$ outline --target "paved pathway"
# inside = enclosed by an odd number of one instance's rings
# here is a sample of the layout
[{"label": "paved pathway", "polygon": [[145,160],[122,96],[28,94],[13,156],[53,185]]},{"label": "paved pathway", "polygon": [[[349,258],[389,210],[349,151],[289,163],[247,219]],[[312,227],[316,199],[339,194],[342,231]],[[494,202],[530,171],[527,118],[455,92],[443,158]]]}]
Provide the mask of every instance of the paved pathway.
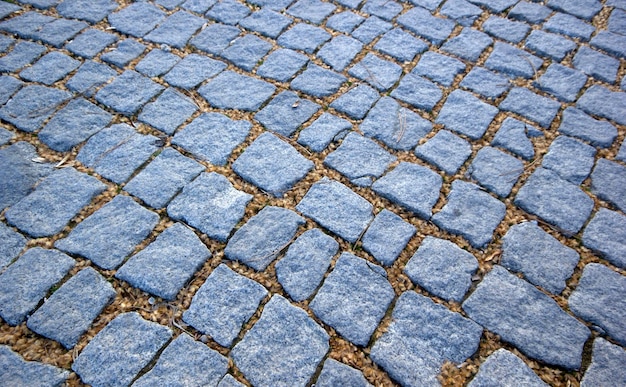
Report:
[{"label": "paved pathway", "polygon": [[0,3],[0,383],[6,386],[58,385],[135,386],[174,385],[265,386],[468,385],[626,385],[626,0],[594,0],[246,0],[25,0]]}]

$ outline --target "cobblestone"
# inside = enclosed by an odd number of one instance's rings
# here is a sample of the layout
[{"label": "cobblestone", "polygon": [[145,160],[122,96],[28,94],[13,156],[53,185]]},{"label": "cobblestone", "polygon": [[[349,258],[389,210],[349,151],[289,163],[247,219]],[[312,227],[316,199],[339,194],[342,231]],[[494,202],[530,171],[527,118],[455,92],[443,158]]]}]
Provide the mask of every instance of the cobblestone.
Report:
[{"label": "cobblestone", "polygon": [[469,167],[468,172],[472,179],[474,179],[483,187],[501,197],[507,197],[523,171],[523,163],[514,157],[494,148],[486,146],[482,148],[476,155]]},{"label": "cobblestone", "polygon": [[446,130],[442,130],[423,144],[416,147],[415,154],[422,159],[445,171],[449,175],[454,175],[465,162],[471,153],[471,146],[468,142]]},{"label": "cobblestone", "polygon": [[126,39],[120,42],[119,42],[116,48],[101,55],[101,59],[106,62],[122,68],[141,55],[146,50],[146,46],[133,39]]},{"label": "cobblestone", "polygon": [[583,245],[597,251],[609,261],[620,268],[626,268],[626,261],[624,253],[626,250],[623,237],[626,224],[626,217],[617,212],[602,208],[594,216],[585,229],[583,236]]},{"label": "cobblestone", "polygon": [[15,352],[7,345],[2,345],[0,348],[0,365],[4,371],[0,377],[0,383],[7,385],[29,385],[62,386],[69,376],[69,372],[60,368],[50,365],[32,361],[26,361]]},{"label": "cobblestone", "polygon": [[592,191],[601,199],[605,200],[613,204],[622,211],[626,211],[626,188],[622,183],[626,177],[626,167],[618,163],[602,158],[596,162],[596,166],[591,174]]},{"label": "cobblestone", "polygon": [[616,383],[626,383],[626,375],[621,365],[626,359],[626,351],[619,347],[610,343],[602,338],[597,338],[593,343],[592,362],[581,382],[581,386],[585,387],[589,386]]},{"label": "cobblestone", "polygon": [[180,126],[196,112],[198,108],[194,102],[179,92],[172,88],[168,88],[153,102],[146,105],[138,116],[138,120],[144,122],[165,133],[170,135],[174,133],[179,126]]},{"label": "cobblestone", "polygon": [[190,54],[175,64],[164,77],[165,81],[174,86],[189,90],[194,88],[204,81],[215,76],[221,72],[227,67],[226,63],[198,54]]},{"label": "cobblestone", "polygon": [[269,130],[289,138],[303,123],[307,121],[319,110],[320,106],[306,99],[300,98],[295,92],[285,91],[276,96],[270,103],[253,117]]},{"label": "cobblestone", "polygon": [[490,385],[507,384],[521,384],[531,387],[540,387],[547,386],[521,359],[512,353],[504,349],[499,349],[489,356],[480,368],[477,374],[468,386],[471,387],[485,387]]},{"label": "cobblestone", "polygon": [[390,211],[383,209],[375,218],[368,228],[362,238],[362,244],[364,249],[374,256],[375,259],[386,266],[391,266],[395,261],[411,239],[416,233],[416,228],[402,219],[401,217]]}]

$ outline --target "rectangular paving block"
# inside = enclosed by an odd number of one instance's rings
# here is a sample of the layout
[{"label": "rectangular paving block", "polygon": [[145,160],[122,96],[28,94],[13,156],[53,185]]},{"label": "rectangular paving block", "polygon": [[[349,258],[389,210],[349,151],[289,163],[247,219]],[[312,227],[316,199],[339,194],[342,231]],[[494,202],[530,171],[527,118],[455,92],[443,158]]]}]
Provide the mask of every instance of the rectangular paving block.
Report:
[{"label": "rectangular paving block", "polygon": [[174,133],[178,127],[184,123],[188,119],[199,109],[193,100],[172,88],[167,88],[155,101],[145,105],[138,117],[138,120],[148,124],[165,133],[170,135]]},{"label": "rectangular paving block", "polygon": [[7,54],[0,58],[0,71],[5,72],[12,72],[20,69],[33,62],[46,52],[46,48],[39,44],[27,41],[18,41],[18,43],[14,45],[12,50]]},{"label": "rectangular paving block", "polygon": [[111,79],[118,74],[115,70],[105,64],[93,61],[86,61],[66,83],[67,88],[72,91],[79,94],[83,94],[88,97],[93,96],[97,90],[97,88]]},{"label": "rectangular paving block", "polygon": [[532,137],[539,137],[543,136],[543,132],[519,120],[509,117],[507,117],[498,130],[492,141],[492,145],[500,147],[505,149],[527,160],[529,160],[533,158],[535,154],[534,147],[530,139]]},{"label": "rectangular paving block", "polygon": [[330,106],[336,110],[347,115],[352,118],[361,119],[365,116],[372,106],[380,97],[379,93],[375,89],[363,84],[357,84],[331,103]]},{"label": "rectangular paving block", "polygon": [[575,68],[582,71],[587,74],[605,82],[614,83],[617,78],[617,74],[619,67],[619,60],[595,50],[586,46],[581,46],[575,55],[572,62]]},{"label": "rectangular paving block", "polygon": [[6,75],[2,75],[0,78],[0,104],[4,105],[20,88],[24,86],[24,83],[18,79],[12,76]]},{"label": "rectangular paving block", "polygon": [[348,121],[338,117],[329,113],[323,113],[320,117],[315,120],[312,124],[300,131],[297,139],[298,143],[309,148],[315,152],[321,152],[332,142],[343,138],[352,128],[352,124]]},{"label": "rectangular paving block", "polygon": [[126,70],[98,92],[95,97],[97,101],[125,115],[129,116],[134,114],[151,99],[158,94],[163,91],[164,87],[154,82],[148,78],[132,70]]},{"label": "rectangular paving block", "polygon": [[68,74],[80,66],[80,61],[74,59],[62,53],[54,51],[47,54],[42,57],[36,62],[32,66],[28,67],[20,72],[20,77],[25,80],[28,81],[41,83],[49,86],[65,77]]},{"label": "rectangular paving block", "polygon": [[182,59],[174,54],[168,51],[160,49],[153,49],[145,55],[141,61],[135,66],[135,70],[149,77],[155,77],[160,76],[166,73]]},{"label": "rectangular paving block", "polygon": [[506,43],[500,42],[495,42],[493,50],[484,64],[488,69],[500,72],[512,78],[521,77],[528,79],[536,76],[538,69],[544,64],[542,59],[516,47]]},{"label": "rectangular paving block", "polygon": [[472,139],[476,140],[482,137],[498,112],[496,107],[486,103],[469,93],[461,90],[454,90],[447,98],[435,122],[443,125],[448,129],[467,136]]},{"label": "rectangular paving block", "polygon": [[361,50],[363,46],[358,40],[344,35],[338,35],[320,49],[317,54],[323,61],[337,71],[341,71],[347,67]]},{"label": "rectangular paving block", "polygon": [[482,25],[485,32],[497,38],[516,44],[522,41],[526,36],[530,30],[530,26],[527,24],[519,21],[515,21],[505,18],[491,15]]},{"label": "rectangular paving block", "polygon": [[13,261],[24,248],[26,245],[26,238],[20,234],[4,224],[0,222],[0,270],[4,269],[7,266]]},{"label": "rectangular paving block", "polygon": [[92,323],[102,311],[115,297],[116,293],[112,285],[96,271],[90,267],[86,267],[71,278],[49,297],[39,309],[28,318],[27,325],[33,331],[43,336],[59,342],[66,348],[70,349],[75,346],[82,335],[88,330]]},{"label": "rectangular paving block", "polygon": [[584,230],[582,242],[585,246],[597,252],[603,257],[616,266],[622,268],[626,268],[626,246],[624,236],[626,236],[626,217],[618,212],[609,210],[605,208],[601,208],[594,216]]},{"label": "rectangular paving block", "polygon": [[276,87],[269,83],[258,79],[243,75],[230,71],[224,71],[208,83],[200,87],[197,91],[212,105],[221,109],[234,109],[248,111],[255,111],[274,94]]},{"label": "rectangular paving block", "polygon": [[464,71],[466,67],[464,63],[456,59],[433,52],[429,51],[422,55],[416,67],[412,71],[412,73],[426,77],[444,86],[450,87],[452,84],[456,76]]},{"label": "rectangular paving block", "polygon": [[0,108],[0,118],[14,125],[19,129],[26,132],[33,132],[39,129],[45,121],[56,111],[57,107],[71,98],[70,92],[38,85],[27,85],[19,90],[6,104]]},{"label": "rectangular paving block", "polygon": [[67,18],[73,18],[87,21],[94,24],[99,22],[103,19],[118,7],[118,3],[113,0],[66,0],[58,4],[56,8],[58,13]]},{"label": "rectangular paving block", "polygon": [[194,47],[204,52],[219,55],[241,32],[240,28],[219,23],[214,23],[209,25],[205,28],[193,38],[190,40],[190,44]]},{"label": "rectangular paving block", "polygon": [[307,56],[290,49],[279,49],[270,53],[263,62],[257,69],[256,73],[260,76],[276,80],[280,82],[288,82],[300,69],[304,67],[309,60]]},{"label": "rectangular paving block", "polygon": [[587,81],[587,76],[581,72],[559,64],[551,64],[543,75],[537,80],[536,85],[538,88],[551,94],[561,101],[566,102],[574,102],[577,98],[580,91]]},{"label": "rectangular paving block", "polygon": [[572,138],[565,136],[558,136],[551,144],[546,155],[544,157],[541,165],[546,168],[556,172],[562,178],[572,183],[579,185],[586,179],[594,165],[596,150],[595,148]]},{"label": "rectangular paving block", "polygon": [[397,18],[398,23],[418,35],[428,40],[435,45],[440,45],[451,33],[455,25],[454,21],[445,18],[434,16],[426,9],[419,7],[414,7]]},{"label": "rectangular paving block", "polygon": [[472,151],[470,143],[463,139],[446,130],[441,130],[423,144],[416,147],[414,152],[416,156],[424,160],[442,170],[449,175],[454,175],[470,156]]},{"label": "rectangular paving block", "polygon": [[464,27],[460,34],[448,40],[441,46],[441,50],[466,60],[471,61],[476,61],[485,49],[492,44],[493,40],[485,33],[469,27]]},{"label": "rectangular paving block", "polygon": [[117,31],[121,33],[131,35],[137,37],[142,37],[155,28],[166,16],[164,12],[156,6],[149,3],[140,2],[138,3],[133,3],[118,11],[108,15],[109,24]]},{"label": "rectangular paving block", "polygon": [[572,107],[568,107],[563,111],[561,123],[558,129],[560,133],[581,139],[588,142],[592,145],[603,148],[610,147],[616,138],[618,133],[617,129],[610,122],[603,120],[598,120],[586,114],[582,110]]},{"label": "rectangular paving block", "polygon": [[115,49],[106,52],[100,56],[101,60],[121,68],[125,67],[132,61],[141,55],[146,50],[146,46],[134,39],[126,39],[118,43]]},{"label": "rectangular paving block", "polygon": [[311,22],[315,24],[321,24],[326,17],[335,10],[336,6],[333,4],[319,0],[298,0],[287,9],[287,13],[291,15]]},{"label": "rectangular paving block", "polygon": [[248,71],[252,71],[266,54],[269,52],[272,47],[271,43],[253,34],[248,34],[236,39],[225,49],[221,52],[220,56],[226,59],[241,69]]},{"label": "rectangular paving block", "polygon": [[315,386],[322,387],[331,387],[341,385],[356,387],[371,387],[371,386],[360,371],[356,369],[331,358],[327,358],[321,371],[315,383]]},{"label": "rectangular paving block", "polygon": [[626,383],[626,373],[621,365],[626,361],[626,351],[622,348],[609,342],[601,337],[594,339],[592,357],[592,361],[589,367],[586,371],[581,381],[581,386],[586,387],[605,384],[622,384]]},{"label": "rectangular paving block", "polygon": [[249,30],[254,31],[271,38],[276,38],[292,23],[292,19],[280,13],[270,9],[266,6],[257,11],[252,13],[238,22],[240,26]]},{"label": "rectangular paving block", "polygon": [[389,90],[398,80],[402,73],[402,68],[398,65],[392,62],[383,59],[369,52],[364,58],[353,66],[348,71],[349,74],[366,82],[381,91]]},{"label": "rectangular paving block", "polygon": [[290,91],[283,91],[275,97],[261,110],[254,115],[255,120],[259,121],[267,129],[289,138],[301,125],[307,121],[320,109],[319,105],[307,99],[301,98],[295,93]]},{"label": "rectangular paving block", "polygon": [[601,157],[596,163],[596,165],[591,175],[591,184],[592,192],[596,194],[600,199],[608,201],[622,211],[626,211],[626,190],[624,183],[626,176],[626,167],[617,162],[611,161]]},{"label": "rectangular paving block", "polygon": [[614,92],[600,85],[592,85],[578,100],[577,107],[588,113],[612,120],[622,125],[626,125],[626,115],[623,113],[626,112],[626,92]]},{"label": "rectangular paving block", "polygon": [[298,91],[301,91],[314,97],[323,97],[331,95],[337,92],[341,86],[347,79],[345,76],[312,63],[309,63],[306,70],[296,77],[291,83],[291,88]]},{"label": "rectangular paving block", "polygon": [[400,28],[394,28],[383,35],[374,46],[375,49],[396,59],[402,62],[407,62],[413,60],[416,55],[422,53],[428,49],[428,44],[424,41],[413,36]]},{"label": "rectangular paving block", "polygon": [[524,163],[512,156],[493,147],[485,146],[479,150],[469,167],[467,173],[483,187],[501,197],[507,197],[524,170]]},{"label": "rectangular paving block", "polygon": [[547,387],[548,385],[540,379],[528,365],[524,361],[514,354],[505,349],[501,348],[490,355],[480,367],[476,375],[468,385],[468,387],[476,387],[501,384],[506,385],[522,384],[529,387]]},{"label": "rectangular paving block", "polygon": [[443,97],[443,93],[439,87],[434,83],[424,78],[413,73],[409,73],[404,76],[396,88],[389,95],[404,102],[408,103],[417,108],[430,112],[441,99]]},{"label": "rectangular paving block", "polygon": [[51,365],[33,361],[25,361],[20,355],[15,352],[7,345],[0,345],[0,366],[3,371],[0,375],[0,384],[8,386],[32,386],[37,385],[62,386],[66,381],[69,376],[69,372]]},{"label": "rectangular paving block", "polygon": [[401,217],[390,211],[384,209],[377,214],[374,220],[370,225],[362,238],[362,243],[363,249],[373,255],[376,260],[387,266],[391,266],[416,232],[416,228],[408,222],[404,221]]},{"label": "rectangular paving block", "polygon": [[525,46],[529,49],[537,53],[538,55],[550,58],[556,61],[560,61],[564,59],[565,56],[577,48],[577,44],[573,41],[566,38],[561,35],[551,33],[539,30],[533,30],[525,41]]},{"label": "rectangular paving block", "polygon": [[181,49],[185,46],[194,33],[202,27],[206,23],[205,19],[184,11],[178,11],[169,16],[159,24],[159,26],[143,37],[145,40]]},{"label": "rectangular paving block", "polygon": [[280,35],[276,41],[280,46],[291,49],[303,51],[310,54],[317,50],[322,44],[331,39],[331,35],[321,28],[304,23],[298,23]]},{"label": "rectangular paving block", "polygon": [[500,103],[499,108],[506,111],[510,111],[516,113],[537,123],[544,128],[549,128],[556,115],[561,107],[560,103],[551,99],[534,93],[527,88],[515,87],[510,91],[505,99]]}]

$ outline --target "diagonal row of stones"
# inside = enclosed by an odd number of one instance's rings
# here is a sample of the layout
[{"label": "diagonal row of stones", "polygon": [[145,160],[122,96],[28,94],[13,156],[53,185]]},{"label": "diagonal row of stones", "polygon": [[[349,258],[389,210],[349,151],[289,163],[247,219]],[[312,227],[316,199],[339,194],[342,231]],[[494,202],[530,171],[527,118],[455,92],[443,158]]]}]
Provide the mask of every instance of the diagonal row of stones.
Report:
[{"label": "diagonal row of stones", "polygon": [[[239,227],[253,195],[236,188],[222,173],[206,172],[202,161],[221,167],[250,136],[253,122],[228,118],[227,110],[247,111],[265,129],[229,167],[240,177],[270,195],[281,198],[316,167],[294,144],[325,155],[323,165],[340,173],[353,187],[365,187],[412,214],[468,241],[475,249],[488,247],[506,212],[505,198],[553,227],[564,237],[581,235],[583,244],[618,269],[625,269],[626,148],[622,145],[613,160],[605,158],[626,124],[626,76],[617,84],[625,56],[626,4],[618,0],[538,3],[512,0],[408,0],[267,1],[159,0],[121,6],[112,0],[23,0],[25,7],[0,3],[0,118],[21,132],[34,133],[50,149],[64,153],[78,147],[77,161],[138,199],[120,194],[57,241],[54,250],[24,249],[28,239],[56,235],[107,186],[99,180],[71,167],[55,171],[52,165],[33,162],[37,155],[31,144],[14,141],[13,131],[0,128],[1,160],[0,207],[9,226],[1,223],[0,317],[11,326],[27,321],[28,328],[71,349],[116,293],[99,271],[87,267],[66,281],[62,280],[77,262],[67,254],[86,258],[103,270],[116,270],[115,277],[161,299],[173,300],[212,254],[189,226],[225,245],[224,257],[263,272],[277,258],[276,278],[292,301],[311,300],[309,308],[316,317],[352,343],[371,348],[371,359],[402,385],[435,385],[443,362],[462,363],[476,352],[484,328],[496,333],[527,356],[562,368],[579,370],[590,330],[545,294],[562,294],[581,257],[531,221],[512,225],[502,240],[502,259],[467,297],[479,265],[476,257],[447,240],[428,235],[403,269],[412,282],[443,300],[461,302],[466,317],[411,291],[396,298],[384,267],[392,266],[418,230],[391,210],[378,211],[350,186],[325,177],[311,186],[294,210],[269,205]],[[182,320],[224,347],[252,385],[305,385],[318,373],[316,385],[368,385],[361,372],[328,358],[329,336],[306,312],[222,263],[196,293]],[[96,385],[151,385],[188,376],[213,385],[238,385],[228,373],[228,359],[182,333],[172,342],[173,331],[130,312],[118,316],[88,344],[71,367],[85,383]],[[568,303],[572,314],[600,329],[612,342],[595,338],[592,363],[582,381],[591,384],[624,382],[623,362],[626,339],[626,278],[604,263],[587,264]],[[510,351],[498,350],[485,361],[471,384],[527,380],[530,385],[543,385],[535,373]],[[38,379],[62,383],[68,371],[25,361],[2,345],[0,361],[10,372],[2,380],[10,384]],[[337,240],[318,228],[299,234],[305,218],[346,241],[360,244],[381,266],[346,252],[339,253]],[[160,208],[175,222],[144,249],[129,257],[156,227]],[[118,121],[118,115],[133,117],[157,130],[148,135]],[[559,130],[545,155],[537,155],[532,141]],[[392,304],[392,324],[374,344],[371,337]],[[442,209],[435,211],[445,177],[455,177]],[[596,30],[592,18],[604,9],[611,10],[606,29]],[[501,122],[490,143],[476,152],[471,148],[489,134],[494,121]],[[240,330],[263,304],[262,316],[238,342]],[[518,185],[528,161],[539,157],[542,163]],[[581,185],[590,176],[592,194],[609,204],[598,207]],[[219,112],[203,112],[191,97],[197,94]],[[151,371],[137,377],[159,352]],[[397,157],[407,151],[416,156],[409,162]],[[41,305],[50,288],[62,286]],[[163,146],[163,134],[178,148]],[[96,28],[105,18],[111,29]],[[191,47],[194,52],[181,58],[178,54]]]}]

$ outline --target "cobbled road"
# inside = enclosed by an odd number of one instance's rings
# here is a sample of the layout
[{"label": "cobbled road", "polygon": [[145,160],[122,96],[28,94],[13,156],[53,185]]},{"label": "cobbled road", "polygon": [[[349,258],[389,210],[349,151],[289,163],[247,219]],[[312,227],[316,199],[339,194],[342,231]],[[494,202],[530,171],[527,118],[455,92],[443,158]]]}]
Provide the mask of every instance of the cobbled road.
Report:
[{"label": "cobbled road", "polygon": [[472,386],[626,386],[626,0],[152,0],[19,0],[0,1],[0,386],[391,386],[467,385]]}]

